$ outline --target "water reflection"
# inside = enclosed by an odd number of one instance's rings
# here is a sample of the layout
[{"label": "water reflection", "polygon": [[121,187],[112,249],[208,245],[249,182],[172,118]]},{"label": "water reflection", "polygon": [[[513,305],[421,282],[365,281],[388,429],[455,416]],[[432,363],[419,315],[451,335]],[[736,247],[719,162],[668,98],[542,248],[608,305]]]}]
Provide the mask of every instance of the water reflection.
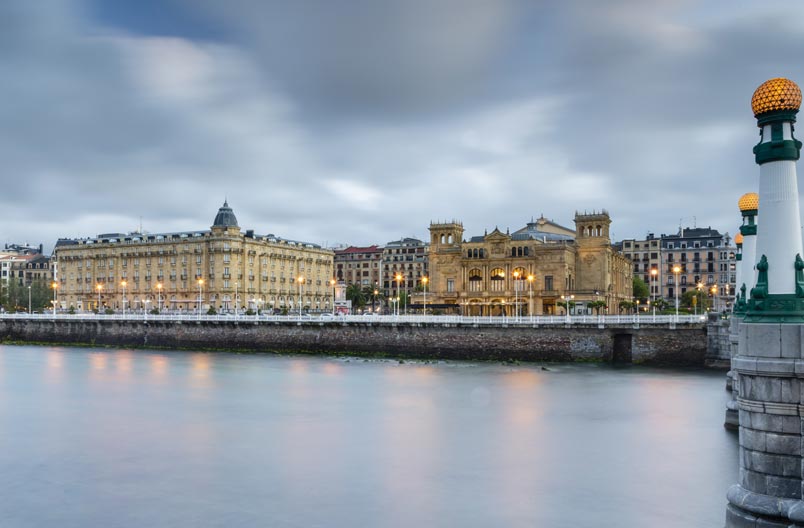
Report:
[{"label": "water reflection", "polygon": [[49,527],[110,526],[457,526],[642,527],[722,526],[725,489],[737,479],[736,437],[725,432],[720,424],[726,396],[721,373],[657,371],[637,368],[616,370],[597,365],[554,365],[547,371],[527,366],[405,363],[203,353],[0,347],[0,469],[4,478],[0,488],[0,525]]}]

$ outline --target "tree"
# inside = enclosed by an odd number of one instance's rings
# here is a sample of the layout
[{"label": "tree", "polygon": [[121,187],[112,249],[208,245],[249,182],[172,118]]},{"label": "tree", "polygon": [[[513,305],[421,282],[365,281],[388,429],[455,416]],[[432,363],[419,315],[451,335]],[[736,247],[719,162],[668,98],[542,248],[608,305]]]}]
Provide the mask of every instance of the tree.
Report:
[{"label": "tree", "polygon": [[607,304],[606,301],[602,300],[595,300],[597,301],[592,301],[588,303],[587,304],[588,307],[594,310],[597,315],[600,315],[600,311],[605,308]]},{"label": "tree", "polygon": [[640,278],[635,276],[633,279],[633,296],[635,299],[639,299],[642,304],[648,299],[649,295],[649,289],[647,285],[644,280]]},{"label": "tree", "polygon": [[576,303],[573,301],[566,301],[560,300],[562,301],[557,301],[556,304],[559,307],[564,308],[566,314],[568,308],[571,312],[574,307],[575,307]]},{"label": "tree", "polygon": [[636,305],[636,303],[631,301],[623,300],[624,301],[620,301],[619,306],[621,312],[625,311],[627,313],[631,311]]},{"label": "tree", "polygon": [[696,289],[691,289],[683,293],[680,302],[681,306],[691,309],[697,306],[697,309],[703,313],[709,306],[709,302],[706,291],[695,288]]},{"label": "tree", "polygon": [[366,298],[364,294],[364,290],[360,284],[352,284],[347,287],[345,294],[347,300],[351,301],[353,309],[360,309],[364,307],[366,303]]}]

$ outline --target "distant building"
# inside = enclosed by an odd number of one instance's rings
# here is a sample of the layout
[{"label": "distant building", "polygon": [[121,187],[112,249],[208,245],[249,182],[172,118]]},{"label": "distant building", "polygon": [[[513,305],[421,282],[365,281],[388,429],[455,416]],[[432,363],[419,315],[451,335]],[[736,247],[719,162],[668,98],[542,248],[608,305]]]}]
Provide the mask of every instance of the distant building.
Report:
[{"label": "distant building", "polygon": [[382,273],[381,282],[383,294],[389,299],[398,297],[400,292],[404,292],[409,297],[418,287],[422,286],[422,278],[428,276],[429,268],[429,244],[414,238],[403,238],[396,241],[389,242],[384,246],[382,256]]},{"label": "distant building", "polygon": [[632,298],[632,271],[630,262],[612,247],[609,234],[610,216],[605,210],[598,213],[575,214],[575,230],[565,227],[542,217],[511,234],[495,228],[492,232],[465,240],[463,225],[457,221],[431,224],[430,262],[431,278],[428,296],[428,307],[472,315],[557,314],[563,312],[559,304],[565,299],[574,303],[576,313],[592,313],[591,302],[604,300],[610,313],[617,313],[619,302]]},{"label": "distant building", "polygon": [[[718,311],[730,309],[734,297],[736,286],[736,248],[728,234],[723,234],[708,226],[707,228],[682,228],[676,235],[661,235],[661,255],[662,261],[660,282],[663,286],[662,294],[667,300],[674,301],[676,294],[679,298],[690,289],[700,288],[713,297],[713,307]],[[677,265],[679,269],[678,280],[673,270]]]},{"label": "distant building", "polygon": [[221,311],[245,310],[278,310],[331,311],[333,307],[333,253],[314,244],[284,239],[274,235],[258,235],[252,230],[242,232],[228,203],[223,204],[209,230],[154,234],[138,233],[101,235],[87,239],[61,239],[56,243],[55,258],[58,264],[59,307],[81,310],[110,308],[116,310],[157,308],[189,311],[213,309]]},{"label": "distant building", "polygon": [[376,245],[365,247],[350,246],[344,249],[339,249],[334,251],[335,273],[337,280],[344,282],[346,286],[357,284],[363,287],[379,288],[381,283],[383,249]]},{"label": "distant building", "polygon": [[661,239],[655,237],[653,233],[649,233],[645,239],[626,239],[617,244],[618,249],[627,257],[632,261],[633,271],[634,277],[640,277],[648,286],[652,298],[662,297],[662,278],[664,275],[662,271],[661,246]]}]

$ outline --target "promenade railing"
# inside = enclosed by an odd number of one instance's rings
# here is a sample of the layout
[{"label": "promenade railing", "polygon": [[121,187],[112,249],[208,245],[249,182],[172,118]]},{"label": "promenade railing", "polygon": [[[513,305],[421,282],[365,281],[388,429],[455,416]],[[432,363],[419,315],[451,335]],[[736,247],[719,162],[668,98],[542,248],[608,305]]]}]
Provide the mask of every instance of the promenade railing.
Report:
[{"label": "promenade railing", "polygon": [[85,313],[12,313],[0,313],[0,320],[49,320],[72,321],[149,321],[172,322],[247,322],[251,323],[270,322],[321,323],[376,323],[441,324],[503,326],[576,325],[589,325],[606,326],[650,324],[667,325],[679,325],[702,324],[706,322],[706,316],[702,315],[571,315],[541,315],[512,317],[504,316],[415,315],[309,315],[305,314],[273,315],[218,314],[212,315],[186,313],[164,313],[158,314],[144,313],[134,312],[107,314]]}]

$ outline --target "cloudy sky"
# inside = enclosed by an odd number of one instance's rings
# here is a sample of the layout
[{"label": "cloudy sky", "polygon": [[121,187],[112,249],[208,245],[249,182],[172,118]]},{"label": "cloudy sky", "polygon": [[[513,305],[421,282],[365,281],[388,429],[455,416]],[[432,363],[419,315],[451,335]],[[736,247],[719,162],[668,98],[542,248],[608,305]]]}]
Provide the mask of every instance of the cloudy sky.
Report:
[{"label": "cloudy sky", "polygon": [[758,134],[749,104],[754,89],[766,79],[783,75],[804,84],[804,2],[737,0],[710,1],[576,0],[357,0],[351,1],[158,0],[6,0],[0,3],[0,243],[54,244],[57,239],[137,230],[157,232],[207,229],[225,197],[236,212],[241,227],[327,245],[384,243],[406,235],[427,239],[430,220],[462,220],[469,236],[498,227],[515,229],[540,214],[571,227],[574,211],[606,208],[611,213],[615,239],[675,232],[680,222],[735,233],[739,223],[736,199],[757,187],[758,170],[750,153]]}]

